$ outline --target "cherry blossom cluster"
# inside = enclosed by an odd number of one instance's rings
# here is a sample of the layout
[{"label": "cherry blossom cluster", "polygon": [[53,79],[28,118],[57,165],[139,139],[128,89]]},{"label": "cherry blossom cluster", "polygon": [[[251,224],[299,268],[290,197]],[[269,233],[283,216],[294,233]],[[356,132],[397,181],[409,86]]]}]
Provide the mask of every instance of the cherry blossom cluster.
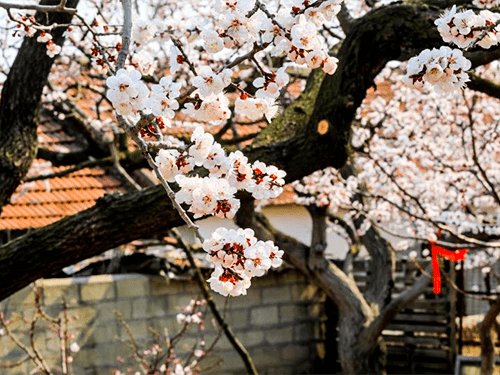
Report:
[{"label": "cherry blossom cluster", "polygon": [[289,76],[285,71],[287,67],[281,67],[275,72],[268,74],[264,77],[255,78],[252,85],[258,89],[255,94],[255,98],[250,97],[244,93],[237,98],[235,102],[235,112],[245,117],[251,121],[255,121],[265,116],[270,121],[276,114],[279,108],[274,103],[280,93],[280,89],[287,85],[289,81]]},{"label": "cherry blossom cluster", "polygon": [[[164,178],[171,182],[176,181],[180,188],[176,195],[176,201],[190,205],[189,212],[193,213],[195,218],[207,215],[214,215],[218,217],[232,219],[240,206],[240,201],[234,197],[238,189],[249,191],[257,199],[266,199],[278,197],[283,191],[285,172],[273,166],[268,166],[258,160],[251,165],[245,156],[239,151],[232,152],[227,156],[220,144],[216,142],[211,134],[205,133],[202,127],[197,127],[191,137],[191,143],[185,152],[174,149],[163,149],[158,152],[155,161]],[[209,176],[201,177],[196,176],[192,177],[185,176],[196,167],[203,167],[209,172]]]},{"label": "cherry blossom cluster", "polygon": [[[200,311],[206,304],[206,300],[196,300],[192,299],[187,306],[180,307],[181,313],[177,314],[177,322],[183,326],[175,335],[170,336],[169,332],[165,328],[165,339],[156,341],[144,349],[140,349],[137,345],[133,357],[136,361],[139,369],[147,369],[150,374],[190,375],[199,374],[201,370],[200,365],[205,358],[210,354],[213,349],[213,345],[207,346],[203,332],[205,328],[206,311]],[[197,335],[198,339],[193,345],[189,345],[181,340],[188,331],[191,339],[193,334]],[[125,372],[123,372],[117,369],[113,370],[113,375],[138,374],[143,372],[135,371],[129,366]],[[118,363],[122,364],[126,361],[120,356],[118,359]],[[155,339],[164,338],[159,335],[154,335]],[[195,331],[189,330],[194,327]],[[179,346],[182,352],[178,351]]]},{"label": "cherry blossom cluster", "polygon": [[[497,128],[491,125],[500,119],[497,99],[466,91],[463,98],[446,99],[434,92],[426,92],[427,100],[423,101],[420,95],[401,83],[400,76],[387,68],[377,82],[387,78],[393,84],[390,88],[391,96],[371,101],[362,105],[358,113],[360,123],[353,133],[357,145],[362,147],[362,152],[356,159],[357,179],[362,182],[368,196],[373,197],[364,206],[372,223],[377,223],[390,233],[423,239],[436,240],[436,226],[432,223],[440,223],[456,233],[472,235],[495,236],[500,232],[500,219],[498,208],[490,189],[500,190],[500,142],[500,134]],[[467,110],[474,101],[474,113]],[[481,176],[481,170],[485,171],[485,175]],[[496,71],[496,63],[492,68]],[[384,125],[376,126],[380,122]]]},{"label": "cherry blossom cluster", "polygon": [[177,314],[176,318],[178,323],[194,323],[199,325],[201,330],[203,330],[203,314],[201,311],[197,311],[197,307],[198,308],[207,304],[205,300],[196,300],[192,299],[188,305],[181,307],[182,313]]},{"label": "cherry blossom cluster", "polygon": [[245,295],[251,283],[251,277],[258,277],[264,275],[266,271],[273,267],[279,267],[282,263],[282,259],[283,251],[278,249],[271,241],[259,241],[255,238],[254,233],[251,229],[241,229],[235,230],[223,228],[218,228],[211,236],[203,242],[203,249],[208,253],[206,258],[216,266],[209,280],[212,289],[225,296],[231,295],[232,296]]},{"label": "cherry blossom cluster", "polygon": [[339,171],[333,168],[326,168],[326,169],[315,172],[299,181],[292,182],[292,186],[298,194],[296,201],[301,204],[308,205],[314,204],[318,206],[325,206],[334,211],[338,210],[342,206],[349,206],[351,203],[351,199],[357,188],[358,184],[357,180],[353,175],[346,180],[341,177]]},{"label": "cherry blossom cluster", "polygon": [[[55,44],[50,33],[45,31],[37,25],[34,16],[22,15],[20,17],[20,22],[16,24],[16,28],[14,34],[21,37],[34,37],[37,31],[40,30],[40,33],[36,40],[41,43],[46,43],[47,55],[52,58],[60,53],[62,48],[59,45]],[[67,33],[72,31],[72,27],[68,27]]]},{"label": "cherry blossom cluster", "polygon": [[299,64],[305,64],[312,69],[322,67],[325,72],[332,75],[335,71],[338,59],[328,55],[328,50],[318,34],[318,29],[327,21],[331,21],[340,10],[340,0],[330,0],[321,2],[299,1],[292,1],[289,7],[279,9],[276,18],[261,8],[262,4],[257,0],[247,0],[225,1],[217,0],[214,9],[216,16],[216,30],[205,28],[201,34],[205,49],[211,53],[217,53],[226,48],[236,47],[260,39],[264,42],[272,45],[272,55],[286,55],[291,60]]},{"label": "cherry blossom cluster", "polygon": [[20,22],[16,24],[16,29],[13,35],[17,35],[21,37],[32,37],[35,35],[36,31],[35,24],[36,24],[35,19],[33,15],[21,15],[21,22]]},{"label": "cherry blossom cluster", "polygon": [[60,53],[62,47],[56,44],[55,44],[50,33],[41,32],[39,36],[37,38],[37,42],[44,43],[46,43],[47,53],[47,55],[51,58]]},{"label": "cherry blossom cluster", "polygon": [[411,58],[408,62],[406,75],[403,77],[404,83],[411,84],[418,88],[422,88],[426,82],[432,84],[437,93],[448,95],[452,93],[456,90],[464,87],[469,78],[467,72],[471,67],[471,62],[463,56],[462,50],[454,49],[444,46],[438,49],[435,48],[431,50],[427,49],[421,52],[418,56]]},{"label": "cherry blossom cluster", "polygon": [[107,97],[112,103],[117,113],[123,116],[133,116],[142,111],[153,114],[162,119],[160,121],[170,127],[170,121],[174,116],[174,110],[179,109],[179,104],[176,99],[180,94],[180,83],[174,83],[170,77],[163,77],[157,85],[152,85],[151,92],[144,82],[141,80],[142,76],[139,70],[131,69],[129,70],[119,69],[115,76],[109,77],[106,81],[108,88]]},{"label": "cherry blossom cluster", "polygon": [[474,0],[472,4],[479,8],[486,8],[488,9],[496,7],[500,4],[498,0]]},{"label": "cherry blossom cluster", "polygon": [[488,10],[483,10],[476,14],[471,10],[465,10],[458,12],[455,4],[454,6],[435,21],[438,31],[445,42],[453,43],[459,47],[465,49],[477,43],[480,46],[487,49],[499,43],[500,37],[498,26],[500,18],[500,14],[492,12]]}]

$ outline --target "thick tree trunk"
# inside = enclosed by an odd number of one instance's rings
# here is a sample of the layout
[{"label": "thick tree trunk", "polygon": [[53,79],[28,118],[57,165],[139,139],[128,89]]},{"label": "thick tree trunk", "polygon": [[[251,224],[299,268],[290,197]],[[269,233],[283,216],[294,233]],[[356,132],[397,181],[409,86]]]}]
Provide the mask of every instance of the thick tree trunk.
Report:
[{"label": "thick tree trunk", "polygon": [[339,323],[339,358],[342,366],[343,374],[349,375],[364,374],[371,374],[375,375],[382,374],[386,374],[385,368],[386,362],[386,347],[383,340],[380,336],[374,341],[369,343],[365,343],[365,349],[360,350],[360,340],[363,336],[362,333],[365,328],[349,318],[349,316],[340,316]]},{"label": "thick tree trunk", "polygon": [[153,235],[166,234],[169,229],[184,224],[172,205],[162,186],[157,186],[142,191],[121,196],[115,195],[108,195],[98,200],[94,207],[18,238],[0,247],[0,301],[37,279],[48,276],[64,267],[102,253],[107,250],[132,241],[136,239],[149,238]]},{"label": "thick tree trunk", "polygon": [[483,320],[480,325],[481,356],[482,357],[481,368],[481,375],[494,375],[495,355],[495,350],[493,340],[491,335],[491,331],[495,323],[497,317],[500,312],[500,298],[497,298],[490,306],[489,310],[485,315]]},{"label": "thick tree trunk", "polygon": [[[45,43],[36,42],[37,35],[31,38],[25,38],[4,84],[1,95],[0,112],[0,214],[2,206],[6,204],[21,180],[26,174],[37,151],[37,121],[40,98],[54,59],[47,56]],[[47,14],[37,13],[35,17],[38,22],[44,25],[57,24],[65,24],[71,21],[72,15],[67,13],[53,13]],[[63,45],[65,28],[58,28],[51,32],[54,42],[59,45]],[[61,0],[42,0],[40,5],[58,5]],[[67,7],[74,8],[78,5],[78,0],[67,0]]]}]

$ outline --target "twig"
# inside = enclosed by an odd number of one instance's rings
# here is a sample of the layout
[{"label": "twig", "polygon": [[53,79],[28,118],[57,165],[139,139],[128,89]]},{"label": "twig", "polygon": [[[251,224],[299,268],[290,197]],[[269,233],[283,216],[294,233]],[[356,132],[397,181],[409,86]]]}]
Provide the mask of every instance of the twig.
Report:
[{"label": "twig", "polygon": [[125,61],[129,51],[131,39],[132,25],[132,7],[131,0],[122,0],[123,7],[124,13],[124,23],[122,31],[122,46],[119,52],[117,60],[117,70],[118,70],[124,67]]},{"label": "twig", "polygon": [[176,229],[171,230],[178,243],[185,252],[191,266],[195,272],[195,279],[212,313],[228,339],[240,356],[245,364],[247,370],[249,374],[258,374],[254,364],[248,352],[236,337],[230,326],[229,326],[220,313],[212,296],[206,281],[202,274],[200,269],[196,263],[192,253],[191,247],[185,243]]},{"label": "twig", "polygon": [[96,160],[91,160],[83,162],[73,167],[66,169],[62,171],[49,174],[44,174],[36,176],[26,177],[23,181],[24,183],[41,180],[44,180],[63,177],[77,171],[87,168],[104,165],[113,164],[114,160],[113,156],[100,159]]},{"label": "twig", "polygon": [[73,15],[77,13],[77,10],[73,8],[66,8],[66,0],[61,0],[60,4],[52,6],[48,5],[22,4],[16,4],[0,1],[0,8],[3,8],[7,10],[13,9],[32,10],[41,12],[45,13],[50,12],[57,12],[73,14]]}]

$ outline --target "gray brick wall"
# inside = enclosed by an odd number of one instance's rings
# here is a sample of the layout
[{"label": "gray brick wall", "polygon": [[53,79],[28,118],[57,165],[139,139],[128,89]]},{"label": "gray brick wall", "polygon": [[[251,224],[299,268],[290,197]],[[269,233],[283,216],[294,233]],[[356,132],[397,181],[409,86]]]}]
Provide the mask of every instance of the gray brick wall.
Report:
[{"label": "gray brick wall", "polygon": [[[72,366],[74,374],[112,374],[113,369],[119,368],[122,372],[134,362],[130,359],[129,336],[114,314],[115,310],[122,314],[138,342],[143,345],[151,341],[150,327],[162,332],[165,327],[171,333],[177,332],[181,327],[176,319],[180,306],[184,306],[200,295],[192,280],[167,280],[161,276],[130,275],[107,275],[75,278],[42,280],[37,283],[43,290],[43,306],[48,313],[56,314],[61,311],[61,297],[65,297],[69,307],[70,329],[81,348],[74,356]],[[295,374],[312,371],[314,361],[322,351],[322,304],[325,297],[313,286],[308,284],[303,276],[292,270],[285,270],[254,279],[247,295],[228,299],[226,317],[238,337],[251,354],[260,374]],[[13,323],[9,327],[26,343],[30,342],[26,333],[29,326],[20,319],[31,319],[34,312],[34,296],[30,286],[1,303],[0,308]],[[245,374],[243,363],[225,337],[221,336],[213,356],[203,364],[220,363],[205,373],[212,374]],[[57,335],[46,326],[36,334],[37,345],[52,368],[59,368],[60,362]],[[0,364],[16,362],[23,357],[23,352],[4,334],[0,339]],[[36,366],[27,361],[13,370],[2,369],[1,373],[6,375],[27,374]],[[212,319],[207,316],[204,334],[208,344],[218,331],[212,324]],[[188,332],[184,337],[185,344],[197,342],[198,336],[193,332]],[[224,307],[227,298],[216,296],[220,309]],[[122,357],[124,363],[118,364],[117,357]]]}]

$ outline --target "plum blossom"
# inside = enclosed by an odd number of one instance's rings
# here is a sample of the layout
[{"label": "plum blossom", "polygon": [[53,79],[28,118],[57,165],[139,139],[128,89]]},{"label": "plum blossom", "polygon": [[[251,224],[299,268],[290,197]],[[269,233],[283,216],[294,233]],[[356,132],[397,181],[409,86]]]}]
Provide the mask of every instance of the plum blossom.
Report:
[{"label": "plum blossom", "polygon": [[142,74],[136,70],[131,70],[119,69],[115,76],[109,77],[106,81],[108,88],[107,97],[112,103],[118,113],[122,115],[130,115],[146,108],[149,90],[145,84],[141,80]]},{"label": "plum blossom", "polygon": [[148,106],[153,114],[156,116],[161,116],[166,124],[170,125],[169,120],[173,118],[175,114],[175,110],[179,109],[179,102],[175,99],[179,97],[181,84],[179,83],[174,83],[171,77],[162,77],[160,80],[158,85],[153,85],[151,88],[151,95],[149,99]]},{"label": "plum blossom", "polygon": [[47,55],[52,58],[56,55],[60,53],[62,48],[51,40],[48,40],[47,45],[46,43],[47,51]]},{"label": "plum blossom", "polygon": [[198,106],[196,106],[192,103],[186,103],[183,112],[187,115],[191,116],[200,121],[210,122],[214,124],[219,124],[230,117],[231,113],[229,106],[229,101],[227,97],[221,93],[217,95],[212,94],[204,98]]},{"label": "plum blossom", "polygon": [[272,267],[279,267],[281,264],[281,257],[283,253],[270,241],[265,242],[259,241],[255,238],[254,233],[251,229],[240,229],[236,230],[223,228],[218,228],[211,237],[205,240],[202,245],[207,254],[207,260],[215,264],[215,268],[209,280],[212,289],[225,296],[229,295],[234,296],[245,294],[251,283],[251,277],[256,277],[261,276]]},{"label": "plum blossom", "polygon": [[204,46],[207,52],[216,54],[224,49],[224,44],[223,40],[215,30],[208,29],[204,29],[200,35],[200,36],[204,41]]},{"label": "plum blossom", "polygon": [[236,113],[245,117],[251,121],[255,121],[264,117],[269,121],[277,114],[278,108],[275,104],[274,99],[266,98],[251,98],[244,94],[235,100],[235,109]]},{"label": "plum blossom", "polygon": [[217,95],[221,93],[224,88],[224,81],[222,77],[218,74],[214,73],[212,69],[208,66],[203,66],[198,69],[198,76],[195,77],[192,82],[194,86],[198,88],[199,93],[203,96],[208,96],[212,94]]},{"label": "plum blossom", "polygon": [[438,31],[445,42],[453,43],[459,47],[465,49],[471,47],[476,43],[482,47],[487,49],[494,45],[498,44],[500,40],[499,30],[497,24],[500,19],[500,14],[491,12],[487,10],[483,10],[476,14],[471,10],[457,12],[456,5],[444,13],[435,21]]},{"label": "plum blossom", "polygon": [[47,43],[50,40],[52,40],[52,35],[49,33],[41,32],[39,36],[37,38],[37,42],[43,43]]},{"label": "plum blossom", "polygon": [[471,68],[471,62],[464,57],[462,51],[444,46],[439,49],[427,50],[422,51],[418,56],[411,58],[408,62],[406,75],[404,78],[404,83],[412,84],[418,88],[422,88],[425,81],[433,84],[436,91],[441,94],[449,94],[458,89],[463,88],[465,84],[469,79],[468,74],[465,72]]},{"label": "plum blossom", "polygon": [[202,127],[197,127],[193,133],[191,137],[192,144],[189,148],[188,153],[194,158],[195,164],[199,166],[203,165],[203,164],[210,153],[212,148],[214,144],[214,140],[213,136],[209,133],[205,133]]}]

